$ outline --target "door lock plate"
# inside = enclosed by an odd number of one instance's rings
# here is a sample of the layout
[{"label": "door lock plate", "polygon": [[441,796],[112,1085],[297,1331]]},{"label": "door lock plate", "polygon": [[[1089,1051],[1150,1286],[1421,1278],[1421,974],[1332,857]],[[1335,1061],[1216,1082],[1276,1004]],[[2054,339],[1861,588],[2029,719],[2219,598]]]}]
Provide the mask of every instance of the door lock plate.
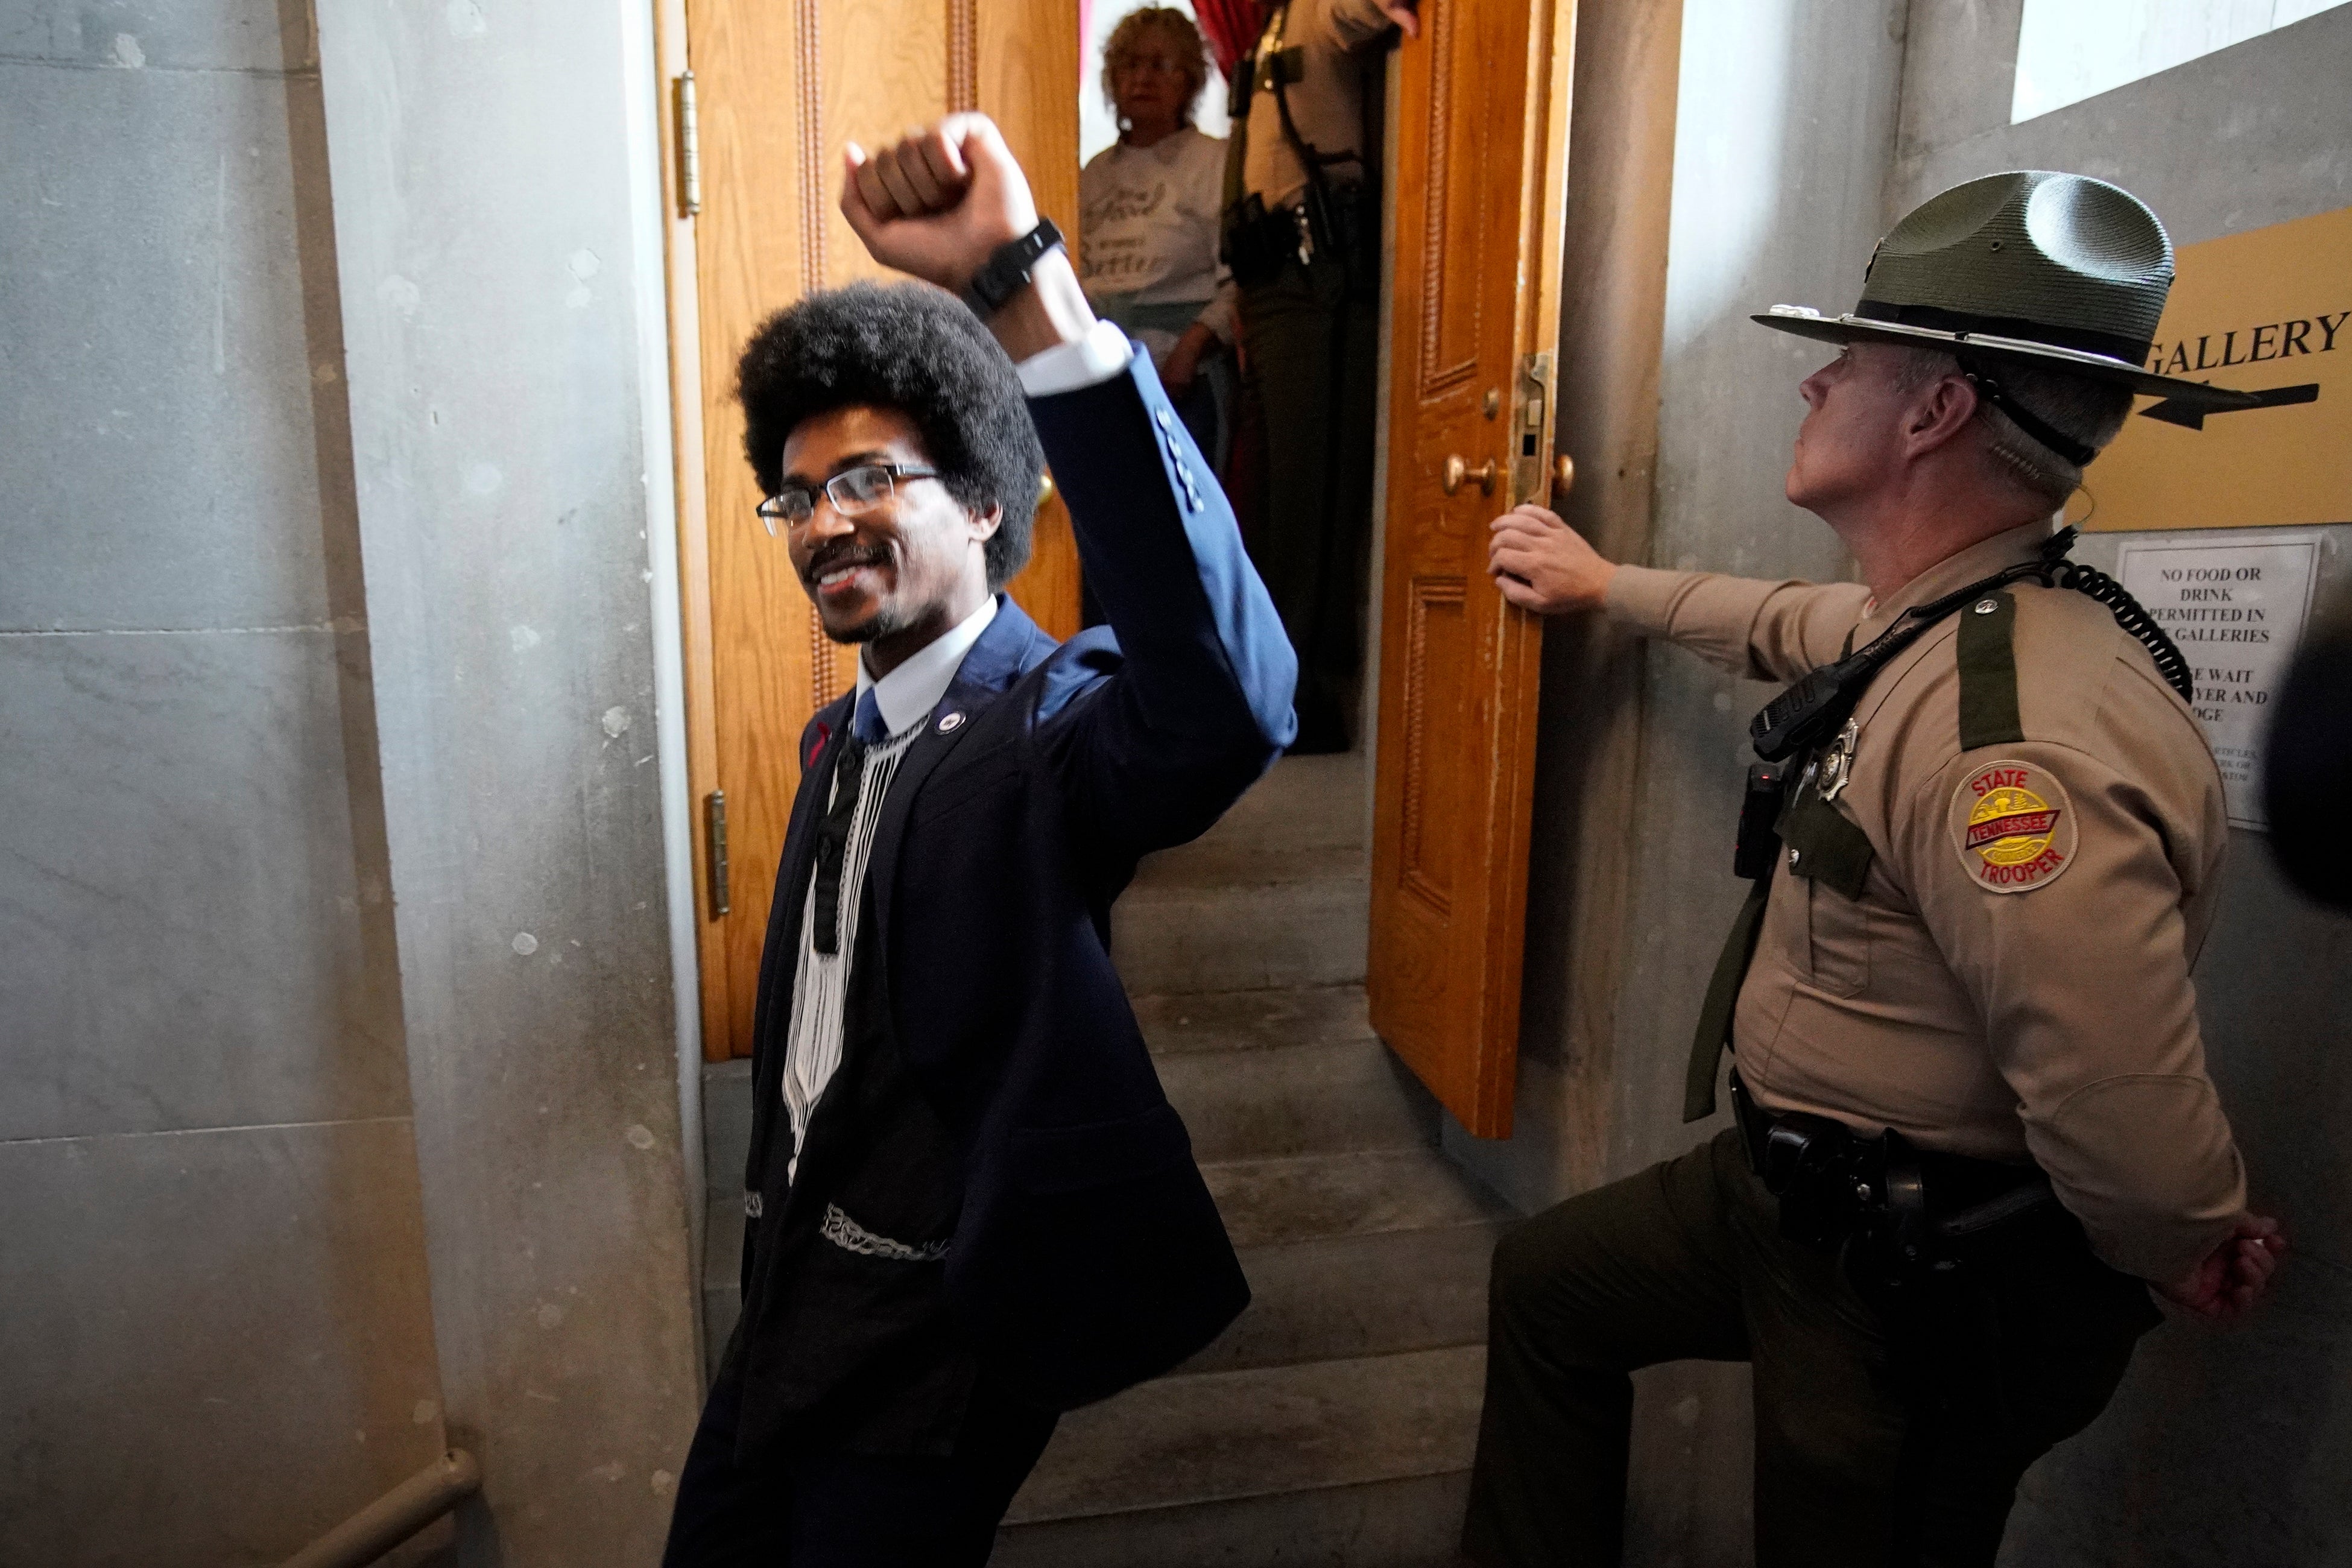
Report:
[{"label": "door lock plate", "polygon": [[1546,447],[1549,437],[1551,407],[1555,386],[1554,353],[1542,351],[1523,355],[1515,387],[1509,500],[1514,506],[1532,501],[1543,494],[1550,466]]}]

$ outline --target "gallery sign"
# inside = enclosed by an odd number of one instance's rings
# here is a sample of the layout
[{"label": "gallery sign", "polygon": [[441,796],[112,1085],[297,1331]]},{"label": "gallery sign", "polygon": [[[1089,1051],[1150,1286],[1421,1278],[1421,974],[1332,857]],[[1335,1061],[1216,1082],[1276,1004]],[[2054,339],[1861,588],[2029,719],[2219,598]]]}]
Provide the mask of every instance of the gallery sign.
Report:
[{"label": "gallery sign", "polygon": [[2352,521],[2352,206],[2184,247],[2177,256],[2178,275],[2147,363],[2148,370],[2253,393],[2259,406],[2202,415],[2165,399],[2147,402],[2087,471],[2093,531],[2310,525]]}]

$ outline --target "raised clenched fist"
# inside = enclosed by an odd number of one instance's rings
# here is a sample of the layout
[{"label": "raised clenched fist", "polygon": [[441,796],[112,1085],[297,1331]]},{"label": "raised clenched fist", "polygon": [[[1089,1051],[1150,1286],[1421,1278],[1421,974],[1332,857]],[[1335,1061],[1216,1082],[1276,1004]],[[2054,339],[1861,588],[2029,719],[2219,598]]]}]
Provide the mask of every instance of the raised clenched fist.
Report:
[{"label": "raised clenched fist", "polygon": [[869,153],[853,142],[845,148],[841,211],[871,255],[886,265],[960,293],[997,247],[1027,234],[1039,218],[1027,180],[993,122],[978,112],[950,115],[930,127],[911,131],[896,144]]}]

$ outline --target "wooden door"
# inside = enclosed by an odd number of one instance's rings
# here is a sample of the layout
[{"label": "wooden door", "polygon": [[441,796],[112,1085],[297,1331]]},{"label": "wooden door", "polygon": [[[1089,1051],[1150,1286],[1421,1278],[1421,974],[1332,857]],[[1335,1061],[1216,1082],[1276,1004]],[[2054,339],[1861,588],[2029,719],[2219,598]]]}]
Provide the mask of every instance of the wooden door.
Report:
[{"label": "wooden door", "polygon": [[1551,356],[1556,339],[1574,0],[1423,0],[1423,37],[1404,47],[1395,137],[1391,381],[1369,981],[1373,1026],[1467,1128],[1477,1136],[1504,1137],[1511,1129],[1540,643],[1540,626],[1500,598],[1485,572],[1489,521],[1520,500],[1548,499],[1552,458]]},{"label": "wooden door", "polygon": [[[836,208],[843,142],[877,146],[950,110],[977,108],[996,119],[1030,176],[1040,210],[1076,232],[1078,0],[685,0],[682,61],[675,26],[664,30],[666,82],[690,65],[694,80],[700,213],[679,224],[671,247],[673,345],[680,449],[681,548],[688,647],[689,771],[700,816],[696,847],[706,1057],[749,1056],[759,958],[799,765],[798,740],[810,715],[855,682],[854,651],[829,643],[790,565],[783,540],[770,537],[752,511],[760,498],[741,447],[743,421],[733,394],[737,355],[761,320],[812,289],[887,273],[869,260]],[[1066,511],[1052,499],[1039,509],[1033,561],[1010,591],[1049,633],[1067,637],[1080,624],[1076,562]],[[677,212],[683,194],[674,124],[667,177]],[[723,803],[724,901],[717,877]]]}]

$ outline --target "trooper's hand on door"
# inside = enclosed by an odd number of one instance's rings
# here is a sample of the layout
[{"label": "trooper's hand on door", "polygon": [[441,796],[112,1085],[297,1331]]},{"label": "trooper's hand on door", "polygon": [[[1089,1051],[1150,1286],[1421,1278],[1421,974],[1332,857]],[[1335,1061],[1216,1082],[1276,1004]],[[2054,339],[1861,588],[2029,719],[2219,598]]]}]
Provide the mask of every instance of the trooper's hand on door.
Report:
[{"label": "trooper's hand on door", "polygon": [[[869,153],[854,142],[845,146],[841,211],[871,256],[883,264],[960,294],[997,247],[1028,234],[1039,218],[1026,178],[992,121],[980,113],[959,113],[909,132],[894,145]],[[1009,303],[987,323],[1015,361],[1080,335],[1094,320],[1066,258],[1058,249],[1039,259],[1031,273],[1035,285]]]},{"label": "trooper's hand on door", "polygon": [[1524,503],[1491,523],[1488,570],[1507,601],[1522,608],[1549,616],[1600,607],[1616,569],[1551,510]]}]

